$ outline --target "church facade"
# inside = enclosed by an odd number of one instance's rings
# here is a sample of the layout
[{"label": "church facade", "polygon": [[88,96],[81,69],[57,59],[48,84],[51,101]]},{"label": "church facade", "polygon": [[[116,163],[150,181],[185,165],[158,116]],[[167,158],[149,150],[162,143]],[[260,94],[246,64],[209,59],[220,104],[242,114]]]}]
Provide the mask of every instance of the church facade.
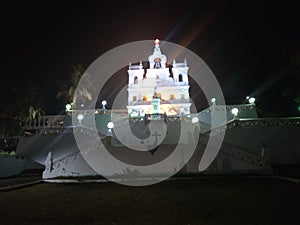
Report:
[{"label": "church facade", "polygon": [[172,65],[167,66],[167,58],[161,51],[158,38],[156,39],[153,54],[148,57],[150,68],[143,68],[141,61],[139,65],[133,65],[129,64],[128,73],[129,78],[128,79],[128,115],[132,117],[137,116],[143,116],[146,114],[156,114],[177,115],[190,114],[190,107],[191,105],[189,93],[188,66],[186,60],[177,64],[174,58]]}]

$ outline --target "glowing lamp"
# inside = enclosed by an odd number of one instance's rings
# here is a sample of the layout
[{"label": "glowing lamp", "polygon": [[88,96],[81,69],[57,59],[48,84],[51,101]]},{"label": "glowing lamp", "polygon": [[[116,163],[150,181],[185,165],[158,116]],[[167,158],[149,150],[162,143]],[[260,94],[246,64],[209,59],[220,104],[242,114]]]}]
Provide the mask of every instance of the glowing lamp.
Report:
[{"label": "glowing lamp", "polygon": [[84,117],[83,114],[79,114],[77,117],[77,118],[79,121],[83,120]]},{"label": "glowing lamp", "polygon": [[106,102],[108,101],[104,100],[102,102],[102,108],[105,109],[105,105],[108,103]]},{"label": "glowing lamp", "polygon": [[72,105],[71,104],[67,104],[66,107],[66,111],[70,111],[72,107]]},{"label": "glowing lamp", "polygon": [[197,117],[193,117],[192,119],[192,123],[194,123],[194,124],[199,122],[199,118]]},{"label": "glowing lamp", "polygon": [[211,101],[213,103],[215,103],[216,102],[216,98],[212,98]]},{"label": "glowing lamp", "polygon": [[79,114],[77,117],[78,120],[80,125],[81,125],[81,122],[84,118],[83,114]]},{"label": "glowing lamp", "polygon": [[238,108],[233,108],[231,111],[231,112],[234,116],[235,118],[237,116],[239,111]]},{"label": "glowing lamp", "polygon": [[255,99],[256,98],[252,97],[248,99],[248,101],[250,104],[254,104],[255,103]]},{"label": "glowing lamp", "polygon": [[107,124],[107,128],[110,129],[112,129],[114,127],[114,123],[112,122],[108,122]]}]

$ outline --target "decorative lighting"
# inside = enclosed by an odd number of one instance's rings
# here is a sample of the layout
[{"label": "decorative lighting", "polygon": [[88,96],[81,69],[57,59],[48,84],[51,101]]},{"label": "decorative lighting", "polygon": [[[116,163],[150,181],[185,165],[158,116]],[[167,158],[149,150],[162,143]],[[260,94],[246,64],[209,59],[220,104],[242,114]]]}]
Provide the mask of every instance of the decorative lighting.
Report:
[{"label": "decorative lighting", "polygon": [[255,103],[255,99],[256,98],[252,97],[248,99],[248,101],[250,104],[254,104]]},{"label": "decorative lighting", "polygon": [[80,125],[81,123],[81,122],[84,118],[83,114],[79,114],[77,117],[77,118],[79,122]]},{"label": "decorative lighting", "polygon": [[107,103],[106,99],[105,101],[104,99],[102,102],[102,107],[104,110]]},{"label": "decorative lighting", "polygon": [[107,123],[107,126],[108,130],[106,135],[109,136],[114,136],[112,134],[112,130],[114,127],[114,123],[110,121],[110,122]]},{"label": "decorative lighting", "polygon": [[110,121],[110,122],[107,123],[107,128],[110,129],[114,128],[114,123]]},{"label": "decorative lighting", "polygon": [[192,119],[192,123],[194,123],[194,124],[199,122],[199,118],[197,117],[193,117]]},{"label": "decorative lighting", "polygon": [[211,101],[213,103],[215,103],[216,102],[216,98],[212,98]]},{"label": "decorative lighting", "polygon": [[238,114],[239,111],[238,108],[233,108],[231,111],[231,112],[234,116],[234,118],[236,118]]},{"label": "decorative lighting", "polygon": [[70,111],[71,110],[72,106],[71,104],[66,104],[66,111]]}]

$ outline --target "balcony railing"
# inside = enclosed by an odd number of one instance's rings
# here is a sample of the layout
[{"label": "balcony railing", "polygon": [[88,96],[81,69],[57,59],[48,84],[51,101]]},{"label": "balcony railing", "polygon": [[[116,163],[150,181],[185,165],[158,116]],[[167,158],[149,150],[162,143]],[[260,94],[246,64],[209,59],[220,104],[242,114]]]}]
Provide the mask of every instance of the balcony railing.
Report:
[{"label": "balcony railing", "polygon": [[[190,100],[188,99],[172,99],[168,100],[162,100],[161,99],[160,104],[175,104],[190,103]],[[137,101],[133,101],[129,102],[129,106],[142,105],[151,105],[151,101],[146,101],[141,100]]]}]

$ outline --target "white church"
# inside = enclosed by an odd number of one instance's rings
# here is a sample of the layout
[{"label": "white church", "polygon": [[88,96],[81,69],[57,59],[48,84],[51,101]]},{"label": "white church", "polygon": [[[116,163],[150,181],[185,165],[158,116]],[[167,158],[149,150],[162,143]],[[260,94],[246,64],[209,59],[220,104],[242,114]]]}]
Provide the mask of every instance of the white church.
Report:
[{"label": "white church", "polygon": [[190,105],[191,107],[189,92],[188,69],[187,60],[183,60],[185,61],[177,64],[174,58],[171,68],[167,67],[167,58],[161,51],[158,38],[156,39],[153,54],[148,57],[150,68],[144,69],[142,63],[138,65],[133,65],[129,64],[128,74],[129,78],[128,87],[128,114],[130,117],[139,116],[143,116],[146,114],[156,114],[177,115],[190,114]]}]

